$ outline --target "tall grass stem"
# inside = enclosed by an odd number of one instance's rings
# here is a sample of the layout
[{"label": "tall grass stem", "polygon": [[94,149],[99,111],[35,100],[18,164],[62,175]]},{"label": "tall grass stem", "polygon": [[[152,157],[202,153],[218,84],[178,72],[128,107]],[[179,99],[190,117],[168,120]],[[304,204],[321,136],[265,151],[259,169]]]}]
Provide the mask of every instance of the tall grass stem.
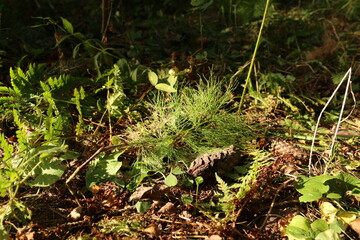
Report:
[{"label": "tall grass stem", "polygon": [[254,64],[255,59],[258,48],[260,44],[260,40],[262,35],[262,31],[265,23],[266,17],[268,11],[268,7],[270,2],[270,0],[267,0],[266,3],[265,7],[261,24],[257,40],[252,57],[250,65],[247,76],[242,94],[239,105],[238,112],[240,112],[243,105],[245,94],[250,81],[250,78]]}]

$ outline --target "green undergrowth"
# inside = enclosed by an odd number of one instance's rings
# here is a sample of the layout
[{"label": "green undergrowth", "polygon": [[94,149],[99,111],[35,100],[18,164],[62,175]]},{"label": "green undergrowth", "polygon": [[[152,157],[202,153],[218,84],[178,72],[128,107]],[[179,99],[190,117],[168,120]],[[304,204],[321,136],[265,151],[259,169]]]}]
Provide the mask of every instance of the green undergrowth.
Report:
[{"label": "green undergrowth", "polygon": [[[192,188],[196,194],[181,194],[181,204],[193,206],[204,216],[222,226],[239,221],[236,201],[244,198],[255,182],[263,166],[271,162],[270,153],[254,148],[256,137],[272,136],[298,141],[309,150],[311,139],[315,140],[315,151],[320,161],[313,166],[300,166],[300,170],[311,177],[286,175],[297,181],[293,190],[302,194],[299,200],[311,209],[307,215],[294,217],[287,229],[289,239],[338,239],[345,234],[349,223],[358,217],[359,180],[356,176],[360,164],[355,155],[341,153],[342,144],[350,147],[359,145],[359,120],[349,117],[340,120],[343,127],[354,131],[340,131],[334,153],[328,160],[324,151],[330,147],[333,133],[329,126],[335,124],[341,114],[342,93],[337,94],[324,113],[317,135],[313,135],[316,123],[316,117],[348,67],[353,64],[353,96],[359,91],[357,57],[359,2],[350,0],[320,1],[264,1],[260,0],[192,1],[186,4],[174,1],[157,2],[153,1],[116,1],[111,10],[101,18],[98,4],[67,0],[63,6],[85,5],[90,17],[83,17],[75,7],[73,12],[63,8],[62,16],[52,11],[61,7],[39,1],[34,8],[29,1],[24,1],[21,6],[14,2],[0,4],[0,59],[1,82],[0,87],[0,238],[6,239],[11,225],[27,225],[31,220],[32,212],[25,202],[24,189],[40,192],[58,181],[70,182],[79,177],[87,188],[109,181],[114,182],[124,191],[134,192],[142,183],[152,185],[154,178],[163,180],[168,187]],[[234,145],[248,160],[230,170],[225,176],[215,175],[215,194],[210,202],[199,202],[199,194],[208,182],[200,177],[193,179],[186,174],[190,162],[205,153],[212,153]],[[101,233],[126,232],[131,238],[139,228],[145,227],[136,219],[129,221],[120,217],[118,221],[100,221]],[[237,103],[246,75],[249,70],[244,106]],[[134,205],[139,214],[151,209],[151,203],[139,201]],[[31,21],[21,13],[22,6],[29,6],[37,15]],[[253,55],[253,69],[246,69],[257,38],[258,55]],[[263,23],[263,34],[258,34],[265,4],[271,2]],[[353,102],[347,100],[343,116],[350,114]],[[135,162],[124,163],[125,156],[136,156]],[[17,27],[28,20],[32,26]],[[65,171],[73,173],[64,180]],[[75,171],[70,162],[80,166]],[[331,174],[325,173],[323,163]],[[247,112],[259,114],[244,116]],[[105,28],[100,32],[101,21]],[[46,17],[51,11],[55,16]]]},{"label": "green undergrowth", "polygon": [[350,174],[343,172],[340,173],[326,174],[312,177],[298,176],[299,178],[295,185],[295,189],[302,194],[299,199],[300,202],[310,203],[311,202],[319,201],[320,216],[312,222],[308,217],[298,215],[293,218],[286,229],[287,235],[291,240],[308,239],[328,240],[343,239],[341,235],[347,235],[346,230],[350,223],[354,221],[360,216],[360,212],[357,205],[354,203],[353,199],[360,197],[360,179]]},{"label": "green undergrowth", "polygon": [[150,173],[163,172],[171,166],[178,166],[185,169],[189,162],[202,154],[222,149],[232,145],[241,148],[248,142],[256,137],[249,124],[246,123],[244,117],[236,113],[232,113],[226,110],[226,106],[231,104],[231,92],[232,86],[227,85],[225,81],[213,78],[201,80],[195,88],[185,86],[175,93],[169,94],[165,94],[161,92],[156,93],[148,106],[151,116],[127,130],[129,141],[135,143],[140,142],[144,143],[138,147],[138,158],[134,166],[134,171],[138,171],[138,183]]}]

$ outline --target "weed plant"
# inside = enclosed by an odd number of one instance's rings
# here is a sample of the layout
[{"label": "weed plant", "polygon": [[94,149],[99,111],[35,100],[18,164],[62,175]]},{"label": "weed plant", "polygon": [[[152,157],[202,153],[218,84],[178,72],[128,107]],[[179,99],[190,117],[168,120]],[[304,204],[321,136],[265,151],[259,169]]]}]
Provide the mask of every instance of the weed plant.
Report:
[{"label": "weed plant", "polygon": [[186,86],[176,93],[172,94],[164,94],[160,92],[155,93],[153,98],[148,104],[148,108],[152,113],[150,117],[132,128],[128,130],[128,138],[131,143],[145,143],[138,147],[139,156],[133,168],[140,173],[139,182],[150,172],[164,172],[166,166],[176,165],[184,167],[198,155],[208,152],[212,152],[233,145],[240,147],[248,140],[253,139],[254,135],[249,127],[244,121],[243,117],[235,113],[231,113],[225,110],[226,106],[231,100],[231,91],[233,86],[226,85],[225,81],[211,77],[208,79],[202,79],[194,89]]}]

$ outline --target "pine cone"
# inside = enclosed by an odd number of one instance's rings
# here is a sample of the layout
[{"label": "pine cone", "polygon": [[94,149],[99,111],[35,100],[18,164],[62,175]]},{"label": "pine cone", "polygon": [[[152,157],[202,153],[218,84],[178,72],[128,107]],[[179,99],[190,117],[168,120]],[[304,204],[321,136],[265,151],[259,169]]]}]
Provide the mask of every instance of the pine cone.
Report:
[{"label": "pine cone", "polygon": [[234,166],[240,161],[240,157],[237,155],[232,144],[230,147],[220,151],[210,154],[204,154],[196,159],[191,163],[189,167],[188,174],[194,177],[202,176],[203,178],[207,178],[212,176],[215,171],[216,171],[221,175],[231,170],[233,166]]}]

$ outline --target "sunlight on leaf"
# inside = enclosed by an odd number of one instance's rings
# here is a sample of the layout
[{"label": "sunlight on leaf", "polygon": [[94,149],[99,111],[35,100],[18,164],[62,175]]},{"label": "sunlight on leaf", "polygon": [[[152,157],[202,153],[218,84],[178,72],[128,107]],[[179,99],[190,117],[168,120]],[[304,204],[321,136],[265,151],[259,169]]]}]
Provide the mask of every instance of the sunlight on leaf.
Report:
[{"label": "sunlight on leaf", "polygon": [[173,74],[169,76],[167,80],[169,82],[170,86],[174,86],[177,80],[177,76]]},{"label": "sunlight on leaf", "polygon": [[176,176],[171,173],[165,178],[164,182],[167,186],[172,187],[177,185],[178,181],[176,177]]},{"label": "sunlight on leaf", "polygon": [[171,93],[177,92],[176,88],[175,90],[171,85],[163,84],[165,83],[162,83],[158,84],[154,87],[157,88],[159,90]]},{"label": "sunlight on leaf", "polygon": [[148,71],[148,76],[150,83],[154,86],[156,86],[158,82],[158,78],[157,74],[151,71],[149,73]]}]

